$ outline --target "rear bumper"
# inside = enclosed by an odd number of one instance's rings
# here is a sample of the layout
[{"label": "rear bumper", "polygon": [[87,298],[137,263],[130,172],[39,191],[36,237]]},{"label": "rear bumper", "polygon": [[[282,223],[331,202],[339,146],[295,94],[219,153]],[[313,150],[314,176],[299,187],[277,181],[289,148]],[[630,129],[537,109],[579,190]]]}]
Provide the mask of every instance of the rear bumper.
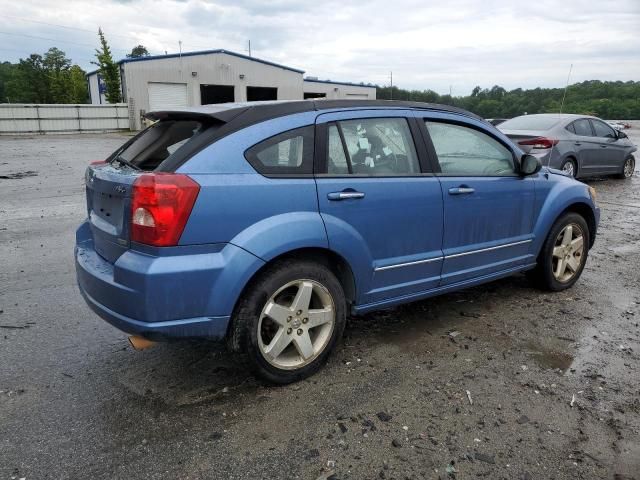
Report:
[{"label": "rear bumper", "polygon": [[158,322],[143,322],[121,315],[96,301],[80,285],[80,291],[88,306],[97,314],[113,326],[126,333],[139,335],[152,340],[164,340],[174,338],[187,338],[204,337],[214,339],[221,339],[225,337],[228,324],[230,320],[230,316],[210,317],[204,317]]},{"label": "rear bumper", "polygon": [[121,330],[154,339],[182,337],[201,337],[221,339],[226,335],[227,327],[236,301],[244,286],[244,275],[257,270],[264,262],[257,257],[231,244],[200,245],[159,249],[157,255],[129,249],[112,264],[96,253],[89,223],[85,222],[76,232],[75,263],[79,289],[90,308],[109,323]]}]

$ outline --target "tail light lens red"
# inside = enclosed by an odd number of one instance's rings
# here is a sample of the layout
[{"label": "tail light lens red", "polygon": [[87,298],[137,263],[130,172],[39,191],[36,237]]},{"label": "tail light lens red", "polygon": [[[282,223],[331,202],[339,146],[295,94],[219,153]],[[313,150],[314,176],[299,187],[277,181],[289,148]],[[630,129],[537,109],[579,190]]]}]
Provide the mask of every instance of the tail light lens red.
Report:
[{"label": "tail light lens red", "polygon": [[94,161],[90,162],[90,165],[94,166],[103,165],[107,163],[106,161],[102,160],[98,161]]},{"label": "tail light lens red", "polygon": [[142,175],[135,180],[132,191],[131,216],[131,240],[137,242],[155,246],[174,246],[178,243],[201,187],[188,176],[180,174],[164,173],[151,173]]},{"label": "tail light lens red", "polygon": [[531,139],[519,141],[519,145],[531,146],[536,149],[547,149],[551,148],[558,143],[558,139],[552,139],[545,137],[537,137]]}]

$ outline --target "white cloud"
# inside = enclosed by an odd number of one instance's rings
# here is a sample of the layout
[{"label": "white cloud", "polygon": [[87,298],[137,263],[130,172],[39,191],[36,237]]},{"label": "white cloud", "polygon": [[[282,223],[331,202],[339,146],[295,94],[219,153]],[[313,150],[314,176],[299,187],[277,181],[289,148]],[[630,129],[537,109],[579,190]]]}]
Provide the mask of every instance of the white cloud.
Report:
[{"label": "white cloud", "polygon": [[430,89],[443,93],[452,88],[455,95],[467,94],[477,84],[487,88],[497,83],[507,88],[563,85],[570,65],[574,64],[572,80],[640,80],[640,2],[636,0],[619,0],[603,7],[602,3],[573,0],[557,1],[515,2],[508,0],[451,0],[435,3],[422,0],[395,0],[303,2],[298,0],[238,0],[231,2],[208,0],[102,0],[53,2],[0,0],[0,59],[14,61],[33,52],[43,52],[51,46],[59,47],[84,68],[89,68],[97,38],[95,31],[101,25],[114,51],[114,56],[120,58],[136,44],[142,43],[153,53],[176,52],[181,39],[184,51],[223,48],[245,53],[250,38],[254,56],[306,70],[307,74],[325,78],[386,84],[392,69],[395,84],[405,88]]}]

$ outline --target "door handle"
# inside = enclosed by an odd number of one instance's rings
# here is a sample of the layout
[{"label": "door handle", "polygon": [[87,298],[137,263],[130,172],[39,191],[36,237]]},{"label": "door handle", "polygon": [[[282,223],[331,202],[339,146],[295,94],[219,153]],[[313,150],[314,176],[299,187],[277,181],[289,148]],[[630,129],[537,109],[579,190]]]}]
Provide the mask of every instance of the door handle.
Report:
[{"label": "door handle", "polygon": [[574,145],[579,146],[581,146],[582,143],[580,142],[575,142]]},{"label": "door handle", "polygon": [[448,191],[450,195],[454,195],[471,194],[475,192],[475,190],[474,189],[469,187],[462,186],[460,187],[450,188]]},{"label": "door handle", "polygon": [[338,201],[352,199],[361,199],[365,197],[365,195],[363,192],[351,191],[344,191],[340,192],[331,192],[327,194],[328,200],[334,201]]},{"label": "door handle", "polygon": [[603,148],[607,148],[607,145],[605,145],[601,144],[600,147]]}]

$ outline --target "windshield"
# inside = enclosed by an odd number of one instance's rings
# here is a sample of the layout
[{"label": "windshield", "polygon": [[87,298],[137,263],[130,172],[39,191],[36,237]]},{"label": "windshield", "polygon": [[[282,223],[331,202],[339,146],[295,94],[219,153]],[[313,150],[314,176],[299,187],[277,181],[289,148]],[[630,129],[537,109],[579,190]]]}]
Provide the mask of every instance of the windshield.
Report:
[{"label": "windshield", "polygon": [[542,131],[550,129],[559,122],[562,118],[558,116],[546,115],[525,115],[508,120],[502,123],[497,127],[501,130],[523,130]]},{"label": "windshield", "polygon": [[154,170],[164,161],[192,139],[202,132],[204,128],[202,122],[194,120],[163,120],[157,122],[142,132],[130,143],[117,152],[113,159],[127,163],[136,168],[143,170]]}]

